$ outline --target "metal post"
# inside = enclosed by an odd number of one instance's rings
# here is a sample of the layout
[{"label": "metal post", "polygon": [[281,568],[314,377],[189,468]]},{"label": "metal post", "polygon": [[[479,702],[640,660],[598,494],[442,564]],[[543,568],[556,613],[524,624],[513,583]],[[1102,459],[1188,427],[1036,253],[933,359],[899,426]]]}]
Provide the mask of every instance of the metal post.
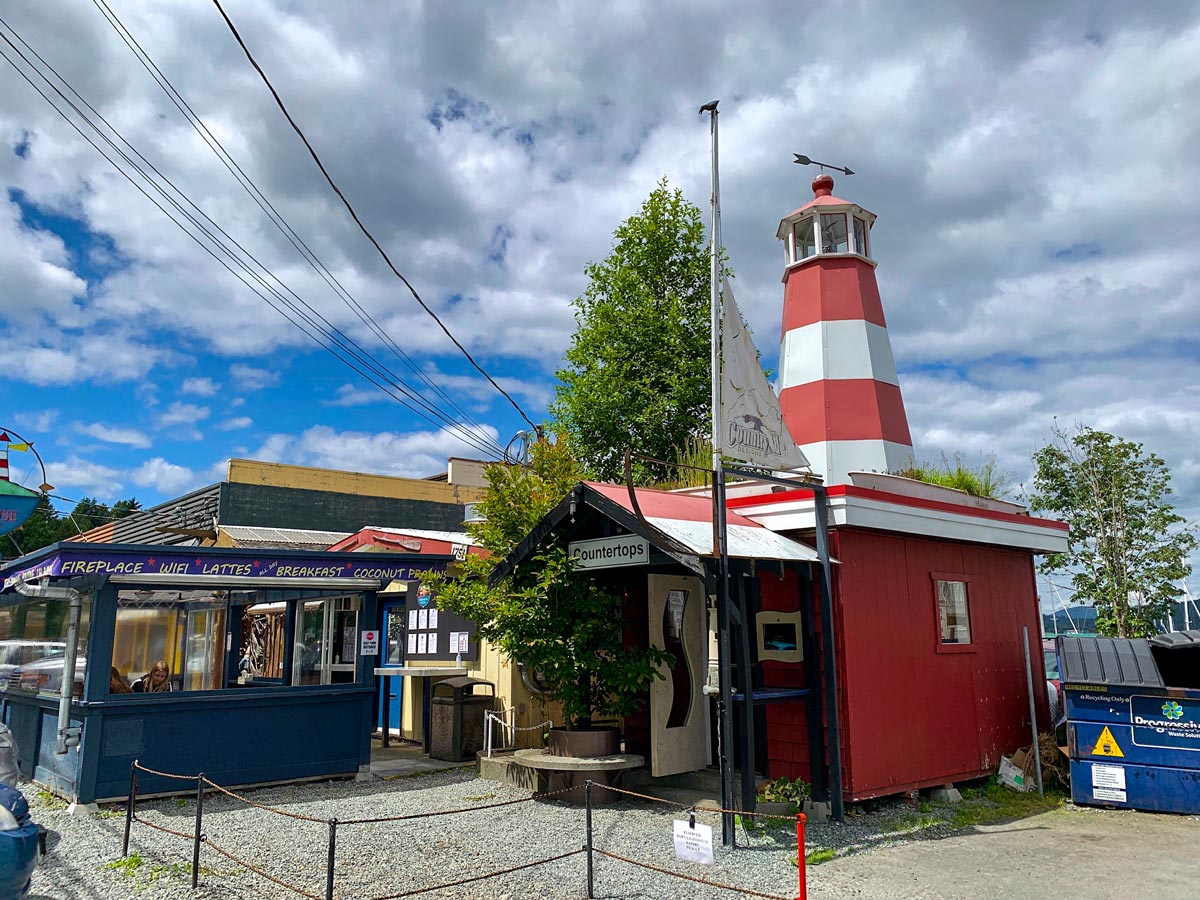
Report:
[{"label": "metal post", "polygon": [[130,786],[126,812],[122,856],[127,858],[129,851],[129,846],[137,789],[137,770],[138,760],[131,762],[130,773]]},{"label": "metal post", "polygon": [[336,836],[338,820],[335,817],[329,820],[329,831],[326,882],[326,889],[325,896],[326,900],[333,900],[334,894],[334,869],[336,849]]},{"label": "metal post", "polygon": [[797,853],[798,879],[798,891],[797,900],[806,900],[807,896],[806,873],[806,846],[805,831],[806,817],[804,813],[798,813],[796,817]]},{"label": "metal post", "polygon": [[204,793],[204,774],[200,773],[197,777],[197,788],[195,826],[194,834],[192,868],[192,889],[196,888],[198,884],[199,870],[200,848],[203,839],[202,828]]},{"label": "metal post", "polygon": [[726,550],[726,533],[724,511],[724,477],[719,460],[714,485],[715,508],[718,524],[719,542],[717,582],[719,699],[718,703],[721,780],[722,838],[723,845],[736,849],[736,831],[733,811],[733,730],[731,620],[729,602],[728,558]]},{"label": "metal post", "polygon": [[1033,747],[1039,795],[1044,796],[1041,768],[1040,752],[1034,695],[1028,627],[1023,625],[1024,652],[1025,668],[1026,672]]},{"label": "metal post", "polygon": [[834,631],[834,611],[829,554],[828,515],[828,493],[824,486],[813,485],[817,551],[819,562],[822,632],[822,652],[825,670],[825,713],[828,721],[827,738],[827,760],[829,771],[829,793],[832,819],[840,823],[844,818],[842,775],[840,740],[840,712],[837,677],[836,645]]},{"label": "metal post", "polygon": [[384,749],[389,748],[390,744],[390,690],[394,683],[390,675],[384,674],[381,678],[383,688],[382,701],[382,733],[381,744]]},{"label": "metal post", "polygon": [[485,718],[484,722],[485,730],[484,740],[485,742],[486,758],[491,759],[493,754],[493,730],[492,711],[486,710],[484,714]]},{"label": "metal post", "polygon": [[593,848],[592,803],[592,782],[589,778],[585,784],[586,826],[586,842],[585,846],[586,852],[587,878],[587,897],[591,900],[594,896]]}]

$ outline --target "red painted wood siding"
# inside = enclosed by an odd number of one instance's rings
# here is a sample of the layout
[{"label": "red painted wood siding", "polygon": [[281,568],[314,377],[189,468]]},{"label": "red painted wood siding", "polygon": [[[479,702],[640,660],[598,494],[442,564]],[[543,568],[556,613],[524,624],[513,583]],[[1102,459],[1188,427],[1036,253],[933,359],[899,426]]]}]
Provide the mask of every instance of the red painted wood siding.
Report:
[{"label": "red painted wood siding", "polygon": [[[799,701],[766,705],[768,760],[770,777],[802,778],[811,782],[810,759],[805,702]],[[765,566],[758,573],[761,609],[765,611],[794,612],[801,606],[801,582],[796,572],[787,570],[783,578]],[[805,684],[804,664],[766,660],[761,663],[765,687],[804,688]],[[811,616],[814,608],[810,599],[804,610],[804,616]]]},{"label": "red painted wood siding", "polygon": [[[837,623],[846,793],[855,800],[967,778],[995,770],[1000,757],[1030,742],[1021,627],[1029,626],[1039,717],[1045,722],[1045,682],[1041,675],[1040,626],[1031,555],[1025,552],[842,528],[837,531]],[[957,573],[968,576],[972,652],[938,653],[933,573]]]}]

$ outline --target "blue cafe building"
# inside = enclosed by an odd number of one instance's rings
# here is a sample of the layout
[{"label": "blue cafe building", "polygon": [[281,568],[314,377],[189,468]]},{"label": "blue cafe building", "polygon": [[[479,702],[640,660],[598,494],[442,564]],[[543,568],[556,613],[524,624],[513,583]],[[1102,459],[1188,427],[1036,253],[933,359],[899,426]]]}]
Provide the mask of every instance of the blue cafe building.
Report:
[{"label": "blue cafe building", "polygon": [[[203,773],[221,785],[238,786],[360,774],[368,771],[377,707],[373,670],[380,656],[379,595],[390,583],[415,579],[420,571],[445,570],[451,556],[62,542],[0,567],[0,715],[16,737],[22,774],[80,805],[118,799],[128,794],[131,762],[168,773]],[[139,773],[139,793],[178,792],[179,782]],[[165,665],[167,674],[151,692],[146,674]]]}]

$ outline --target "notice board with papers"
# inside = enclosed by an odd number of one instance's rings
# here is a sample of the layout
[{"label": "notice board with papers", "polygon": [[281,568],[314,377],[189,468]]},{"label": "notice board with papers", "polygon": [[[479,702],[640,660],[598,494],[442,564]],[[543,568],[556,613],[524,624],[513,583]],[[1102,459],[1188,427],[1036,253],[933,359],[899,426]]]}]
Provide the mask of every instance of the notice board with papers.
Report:
[{"label": "notice board with papers", "polygon": [[408,581],[405,604],[404,655],[405,663],[435,660],[446,661],[460,657],[464,661],[477,661],[479,653],[476,623],[448,610],[440,609],[437,604],[437,597],[416,581]]}]

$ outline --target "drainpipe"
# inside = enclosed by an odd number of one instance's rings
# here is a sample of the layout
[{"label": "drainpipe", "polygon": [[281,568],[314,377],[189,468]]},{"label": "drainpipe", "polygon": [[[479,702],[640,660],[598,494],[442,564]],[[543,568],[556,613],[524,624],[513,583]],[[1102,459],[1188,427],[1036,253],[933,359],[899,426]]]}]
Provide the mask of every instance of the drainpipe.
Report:
[{"label": "drainpipe", "polygon": [[60,694],[55,754],[64,755],[70,746],[76,746],[80,736],[70,728],[70,708],[72,699],[83,595],[80,591],[72,588],[42,584],[17,583],[14,587],[21,595],[35,599],[64,600],[69,603],[66,642],[66,650]]}]

